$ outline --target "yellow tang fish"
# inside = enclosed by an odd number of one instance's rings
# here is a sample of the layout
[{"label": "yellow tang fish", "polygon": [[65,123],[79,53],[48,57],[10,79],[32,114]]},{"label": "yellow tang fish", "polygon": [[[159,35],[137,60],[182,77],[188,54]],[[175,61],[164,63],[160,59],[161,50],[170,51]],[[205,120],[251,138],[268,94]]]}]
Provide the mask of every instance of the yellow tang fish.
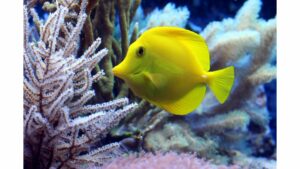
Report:
[{"label": "yellow tang fish", "polygon": [[184,115],[189,113],[196,109],[202,101],[205,95],[206,89],[206,85],[208,85],[220,103],[224,103],[228,96],[232,87],[234,79],[234,67],[232,66],[216,71],[209,72],[210,66],[209,50],[203,38],[199,35],[191,31],[185,29],[173,27],[155,27],[143,33],[135,42],[130,45],[126,56],[122,62],[113,68],[113,74],[126,82],[134,94],[146,100],[155,105],[160,107],[173,114],[180,115]]}]

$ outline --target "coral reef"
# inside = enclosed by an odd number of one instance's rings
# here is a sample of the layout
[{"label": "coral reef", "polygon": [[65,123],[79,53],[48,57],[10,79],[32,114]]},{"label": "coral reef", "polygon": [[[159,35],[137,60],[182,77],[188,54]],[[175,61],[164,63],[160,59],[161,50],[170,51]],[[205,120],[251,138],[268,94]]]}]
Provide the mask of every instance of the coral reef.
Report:
[{"label": "coral reef", "polygon": [[187,21],[190,15],[189,10],[188,11],[187,7],[175,7],[175,4],[171,3],[169,3],[161,10],[157,8],[152,11],[145,19],[145,22],[141,22],[139,23],[141,28],[143,28],[142,31],[145,30],[149,29],[153,27],[162,26],[168,26],[185,27],[187,23]]},{"label": "coral reef", "polygon": [[189,152],[193,152],[197,150],[198,155],[203,156],[209,157],[215,155],[216,151],[216,148],[219,146],[212,140],[211,140],[196,136],[191,130],[188,124],[178,121],[179,122],[168,123],[164,124],[163,128],[160,130],[156,130],[152,132],[149,132],[149,133],[145,139],[145,148],[152,151],[169,151],[169,150],[188,153]]},{"label": "coral reef", "polygon": [[[236,69],[236,78],[233,90],[228,100],[223,104],[219,104],[211,93],[212,92],[208,92],[204,101],[196,111],[185,118],[176,117],[168,115],[164,115],[164,111],[148,111],[145,108],[143,115],[137,114],[128,121],[123,121],[126,123],[134,122],[126,127],[123,122],[120,129],[133,134],[138,132],[140,141],[146,150],[162,150],[192,151],[197,152],[199,156],[211,159],[216,163],[220,163],[227,164],[232,162],[238,152],[249,156],[252,155],[264,156],[269,158],[273,158],[275,144],[270,134],[269,123],[269,116],[266,104],[266,96],[262,85],[276,78],[276,66],[271,64],[275,57],[276,43],[276,18],[266,21],[258,17],[261,6],[261,0],[248,0],[238,12],[234,18],[227,18],[221,21],[213,22],[206,26],[200,34],[205,38],[208,44],[211,56],[211,69],[216,70],[230,65],[234,65]],[[161,117],[152,129],[145,132],[145,124],[149,125],[152,117]]]},{"label": "coral reef", "polygon": [[235,158],[233,159],[233,163],[236,165],[240,166],[241,168],[250,169],[276,169],[276,161],[272,159],[262,158],[258,157],[248,157],[242,154],[237,153]]},{"label": "coral reef", "polygon": [[[67,1],[58,1],[55,11],[49,15],[44,24],[39,18],[33,7],[30,9],[32,17],[39,34],[39,38],[36,42],[31,35],[29,21],[28,10],[25,5],[24,10],[24,102],[24,168],[86,168],[87,165],[97,165],[112,157],[117,153],[120,145],[118,142],[102,145],[101,140],[113,126],[114,126],[125,116],[134,109],[135,104],[129,104],[128,98],[121,98],[108,102],[97,104],[86,104],[96,93],[91,89],[92,83],[105,77],[102,70],[93,75],[91,71],[108,52],[106,48],[96,51],[102,41],[99,37],[90,45],[79,58],[77,54],[79,47],[80,33],[87,17],[85,12],[87,1],[83,0],[80,5],[78,14],[68,6],[73,5]],[[68,21],[67,17],[73,16],[73,21]]]},{"label": "coral reef", "polygon": [[[208,123],[210,128],[206,130],[206,134],[215,132],[214,128],[218,130],[221,129],[221,133],[225,133],[221,140],[224,143],[227,139],[230,145],[234,140],[239,141],[245,138],[249,140],[259,139],[263,140],[262,137],[269,137],[269,127],[268,129],[269,117],[266,105],[266,97],[262,85],[269,82],[276,77],[276,66],[270,64],[275,57],[276,43],[276,19],[271,19],[266,21],[258,17],[261,6],[261,0],[248,0],[238,12],[235,18],[229,18],[219,22],[212,22],[205,28],[201,34],[205,37],[210,50],[212,62],[212,69],[217,69],[232,63],[236,68],[236,81],[233,91],[228,100],[225,104],[219,105],[215,102],[213,97],[209,97],[203,102],[202,111],[198,113],[201,119],[207,121],[193,127],[201,133],[206,122],[213,121],[218,121],[218,125],[212,125]],[[231,125],[231,123],[224,123],[228,118],[216,119],[220,116],[231,116],[229,119],[236,125]],[[233,117],[231,111],[239,111],[245,115],[237,114]],[[239,133],[247,134],[247,137],[236,138]],[[249,120],[241,121],[243,116],[248,116]],[[263,141],[257,146],[263,147]],[[233,121],[240,118],[239,122]],[[245,131],[245,126],[249,127]],[[245,125],[241,125],[242,121]]]},{"label": "coral reef", "polygon": [[[216,70],[233,64],[236,69],[236,81],[229,99],[222,105],[217,102],[211,92],[207,93],[204,101],[196,111],[185,117],[173,116],[143,100],[136,98],[122,81],[113,77],[112,67],[120,62],[126,54],[128,47],[143,31],[155,26],[168,25],[185,27],[190,15],[187,7],[177,7],[169,2],[163,9],[157,9],[145,16],[140,4],[142,0],[88,0],[87,5],[85,0],[28,0],[25,7],[24,66],[24,154],[25,168],[48,168],[97,167],[95,163],[100,164],[119,153],[120,145],[134,151],[161,151],[194,152],[198,157],[209,159],[211,163],[228,165],[235,164],[244,167],[261,168],[265,167],[274,168],[276,161],[270,159],[275,157],[274,142],[270,134],[269,124],[269,113],[266,107],[266,95],[262,85],[276,78],[276,66],[271,64],[275,58],[276,42],[276,17],[267,21],[259,17],[259,13],[261,6],[261,0],[248,0],[238,12],[234,18],[227,18],[220,21],[212,22],[199,32],[207,41],[211,56],[211,69]],[[193,158],[196,166],[200,163],[210,166],[206,161],[189,156],[182,155],[189,159]],[[45,14],[41,20],[35,9],[41,5]],[[148,157],[154,160],[155,155],[149,154],[141,157],[141,161]],[[124,159],[122,163],[127,166],[126,160],[135,159],[140,160],[134,156]],[[171,159],[175,162],[180,155],[173,155]],[[267,158],[250,158],[251,155],[262,156]],[[27,15],[29,7],[31,18]],[[129,100],[138,104],[129,104]],[[164,154],[159,155],[163,160]],[[121,120],[120,124],[113,128]],[[190,29],[195,28],[188,25]]]},{"label": "coral reef", "polygon": [[212,69],[217,69],[218,67],[222,67],[228,64],[232,64],[237,68],[236,75],[235,89],[226,103],[220,106],[212,106],[215,108],[204,111],[212,113],[223,111],[227,111],[231,109],[241,107],[241,105],[251,97],[253,92],[256,88],[256,86],[269,82],[276,77],[276,67],[269,64],[275,55],[274,53],[276,48],[276,19],[265,20],[258,18],[258,16],[261,6],[261,0],[248,0],[238,12],[235,18],[227,18],[220,22],[212,22],[203,30],[202,34],[208,44],[211,56]]},{"label": "coral reef", "polygon": [[115,159],[110,163],[103,166],[103,169],[120,169],[118,168],[127,169],[140,169],[144,168],[151,169],[197,169],[201,168],[202,169],[237,169],[240,167],[236,165],[228,166],[214,165],[207,161],[202,159],[196,158],[196,156],[192,154],[187,154],[183,153],[179,154],[173,152],[169,152],[167,153],[155,153],[157,154],[148,153],[136,155],[132,154],[126,157],[122,157]]}]

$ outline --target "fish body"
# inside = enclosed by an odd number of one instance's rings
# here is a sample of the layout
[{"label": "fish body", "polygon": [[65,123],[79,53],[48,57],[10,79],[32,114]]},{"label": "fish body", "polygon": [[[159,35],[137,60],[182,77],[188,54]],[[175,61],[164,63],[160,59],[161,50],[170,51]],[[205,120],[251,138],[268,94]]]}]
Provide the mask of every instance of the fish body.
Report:
[{"label": "fish body", "polygon": [[210,66],[209,50],[203,38],[199,35],[193,32],[181,28],[171,27],[156,27],[144,32],[135,42],[130,45],[126,56],[120,64],[113,68],[113,74],[124,80],[132,91],[138,96],[164,109],[173,114],[180,115],[184,115],[189,113],[196,109],[202,101],[205,95],[207,85],[209,85],[221,104],[227,99],[233,83],[234,77],[234,70],[233,66],[213,72],[209,72]]}]

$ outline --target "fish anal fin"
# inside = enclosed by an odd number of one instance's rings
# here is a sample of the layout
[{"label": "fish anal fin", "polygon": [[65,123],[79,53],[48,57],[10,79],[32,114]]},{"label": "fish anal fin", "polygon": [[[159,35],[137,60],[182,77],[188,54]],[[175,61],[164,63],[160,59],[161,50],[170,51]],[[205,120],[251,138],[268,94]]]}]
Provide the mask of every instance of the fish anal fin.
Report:
[{"label": "fish anal fin", "polygon": [[169,112],[176,115],[185,115],[191,112],[197,108],[199,106],[203,99],[205,95],[206,87],[205,85],[198,85],[191,90],[181,98],[173,102],[169,103],[156,103],[156,104],[164,109]]}]

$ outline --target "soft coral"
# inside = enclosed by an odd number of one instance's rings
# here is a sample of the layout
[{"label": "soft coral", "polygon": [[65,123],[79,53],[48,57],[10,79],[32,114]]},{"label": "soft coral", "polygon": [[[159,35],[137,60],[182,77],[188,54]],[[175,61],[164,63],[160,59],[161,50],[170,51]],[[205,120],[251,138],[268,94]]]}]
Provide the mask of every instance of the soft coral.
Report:
[{"label": "soft coral", "polygon": [[215,165],[203,159],[198,158],[193,154],[182,153],[180,154],[174,152],[162,153],[159,152],[154,154],[152,153],[146,153],[138,155],[136,154],[132,154],[128,156],[124,157],[120,157],[115,159],[111,162],[103,166],[103,169],[159,169],[237,169],[240,167],[236,166],[221,166]]}]

